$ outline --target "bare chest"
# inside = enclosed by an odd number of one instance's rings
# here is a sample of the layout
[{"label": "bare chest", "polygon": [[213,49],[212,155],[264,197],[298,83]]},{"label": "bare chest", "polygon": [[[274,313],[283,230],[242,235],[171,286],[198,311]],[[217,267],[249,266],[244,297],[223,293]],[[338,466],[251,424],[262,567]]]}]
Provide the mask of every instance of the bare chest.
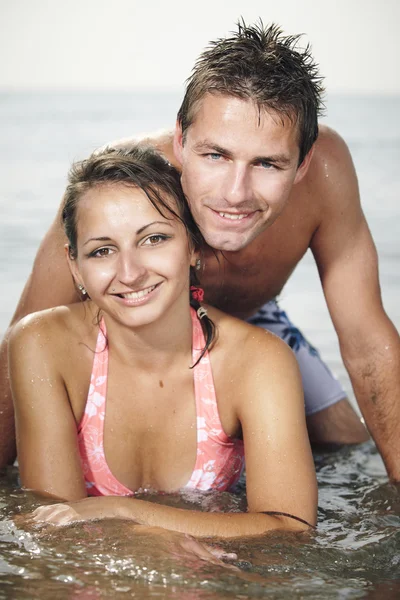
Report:
[{"label": "bare chest", "polygon": [[204,268],[201,274],[201,282],[205,290],[205,300],[210,304],[230,314],[243,318],[251,316],[264,304],[280,294],[287,281],[309,247],[311,238],[315,228],[313,219],[304,215],[302,219],[298,214],[298,210],[294,210],[280,216],[274,224],[260,235],[246,248],[236,253],[218,253],[216,257],[212,252],[208,251],[205,260]]}]

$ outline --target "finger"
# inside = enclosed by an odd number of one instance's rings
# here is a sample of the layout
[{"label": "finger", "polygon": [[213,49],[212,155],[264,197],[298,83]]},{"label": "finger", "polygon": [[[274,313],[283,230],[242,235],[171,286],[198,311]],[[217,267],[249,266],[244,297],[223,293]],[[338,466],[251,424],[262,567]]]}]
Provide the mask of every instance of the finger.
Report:
[{"label": "finger", "polygon": [[238,557],[236,553],[231,552],[227,552],[222,549],[218,548],[209,548],[211,554],[217,558],[223,560],[233,560],[231,561],[237,560]]},{"label": "finger", "polygon": [[39,520],[43,518],[45,519],[48,516],[54,513],[54,511],[60,510],[60,508],[64,506],[61,504],[55,504],[53,505],[49,505],[41,506],[36,509],[32,512],[32,515],[34,519]]},{"label": "finger", "polygon": [[197,541],[196,539],[190,537],[186,537],[181,546],[186,550],[194,554],[199,558],[203,560],[212,562],[215,564],[223,564],[219,556],[217,555],[218,551],[214,551],[212,547]]},{"label": "finger", "polygon": [[33,512],[33,522],[45,522],[53,524],[58,524],[61,522],[69,522],[68,519],[70,520],[72,515],[77,514],[69,506],[62,504],[54,504],[56,505],[44,506],[40,507]]}]

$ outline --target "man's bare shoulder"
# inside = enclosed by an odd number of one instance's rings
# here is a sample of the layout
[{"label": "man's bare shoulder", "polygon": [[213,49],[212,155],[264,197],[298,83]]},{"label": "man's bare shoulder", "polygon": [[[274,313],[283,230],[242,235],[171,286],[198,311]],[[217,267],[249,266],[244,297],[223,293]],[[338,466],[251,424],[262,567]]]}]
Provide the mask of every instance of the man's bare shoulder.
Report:
[{"label": "man's bare shoulder", "polygon": [[[310,166],[309,175],[313,177],[321,177],[325,180],[329,179],[330,171],[334,170],[347,169],[349,165],[352,167],[352,161],[349,149],[344,139],[340,136],[338,132],[326,125],[320,125],[318,138],[315,144],[314,153]],[[327,184],[332,182],[325,181]]]},{"label": "man's bare shoulder", "polygon": [[346,143],[340,135],[330,127],[323,125],[320,129],[319,136],[315,144],[314,153],[307,175],[305,184],[316,204],[318,204],[321,221],[326,221],[336,214],[341,214],[348,209],[359,205],[358,185],[357,178],[349,149]]},{"label": "man's bare shoulder", "polygon": [[180,170],[180,167],[173,152],[173,144],[174,130],[170,129],[164,129],[153,132],[141,133],[134,136],[112,141],[99,148],[98,151],[104,150],[104,148],[109,147],[124,149],[130,149],[135,145],[150,146],[162,154],[174,166]]}]

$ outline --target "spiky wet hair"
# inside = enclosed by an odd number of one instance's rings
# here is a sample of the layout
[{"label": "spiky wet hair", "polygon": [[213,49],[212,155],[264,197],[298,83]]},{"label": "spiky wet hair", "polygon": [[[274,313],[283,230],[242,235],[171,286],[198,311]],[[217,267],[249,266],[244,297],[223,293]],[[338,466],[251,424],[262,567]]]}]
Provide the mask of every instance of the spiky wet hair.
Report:
[{"label": "spiky wet hair", "polygon": [[237,31],[230,37],[219,39],[213,42],[205,49],[196,62],[192,74],[188,80],[184,99],[178,113],[178,120],[182,128],[183,136],[194,120],[200,101],[207,93],[230,96],[253,101],[259,110],[266,109],[289,119],[298,126],[300,155],[298,164],[302,162],[318,136],[318,117],[324,108],[322,98],[324,90],[318,68],[311,54],[311,48],[308,43],[304,49],[299,46],[300,35],[285,36],[279,26],[275,24],[264,26],[261,20],[253,25],[248,25],[242,20],[237,23]]}]

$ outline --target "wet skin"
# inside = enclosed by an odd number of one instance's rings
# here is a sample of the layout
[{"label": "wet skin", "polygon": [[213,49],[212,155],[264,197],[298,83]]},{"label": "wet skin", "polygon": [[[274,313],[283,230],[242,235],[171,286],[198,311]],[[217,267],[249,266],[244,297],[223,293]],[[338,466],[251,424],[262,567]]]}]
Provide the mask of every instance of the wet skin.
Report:
[{"label": "wet skin", "polygon": [[[278,296],[294,269],[308,248],[321,219],[322,207],[315,203],[316,187],[324,182],[326,173],[318,158],[311,162],[311,152],[299,167],[298,130],[288,119],[283,120],[276,115],[259,110],[251,103],[235,98],[208,95],[202,102],[183,141],[179,128],[175,140],[175,153],[182,168],[182,184],[194,216],[210,246],[221,251],[216,254],[209,248],[205,253],[200,279],[206,291],[207,301],[225,311],[244,318],[253,314],[267,301]],[[310,181],[314,187],[314,195],[310,194]]]},{"label": "wet skin", "polygon": [[[201,282],[206,291],[205,296],[207,302],[229,313],[242,318],[247,318],[254,314],[266,302],[278,296],[298,263],[307,251],[312,230],[310,224],[299,225],[297,217],[299,210],[292,210],[286,209],[283,223],[283,216],[266,231],[261,234],[258,239],[254,240],[248,248],[234,253],[219,252],[215,255],[211,250],[207,250],[203,264],[203,270],[200,276]],[[288,228],[292,229],[296,228],[297,237],[289,238],[284,247],[278,245],[284,231]]]},{"label": "wet skin", "polygon": [[[182,183],[195,216],[210,246],[224,249],[224,257],[218,252],[218,262],[210,249],[205,252],[204,267],[200,273],[208,302],[234,315],[245,317],[255,313],[260,306],[279,294],[308,247],[313,251],[331,318],[339,338],[340,347],[359,405],[392,480],[400,480],[400,447],[399,440],[400,406],[398,402],[400,351],[399,336],[383,309],[380,293],[376,250],[361,208],[356,175],[348,147],[335,132],[322,126],[312,153],[298,169],[298,150],[295,131],[288,122],[266,113],[258,114],[252,103],[226,97],[204,98],[184,142],[178,125],[173,143],[171,134],[141,139],[143,143],[154,145],[175,165],[183,168]],[[78,301],[62,251],[65,239],[58,216],[40,246],[32,272],[14,316],[13,324],[29,312]],[[315,442],[357,443],[368,438],[357,416],[346,399],[308,418],[309,431]],[[15,457],[11,399],[6,382],[0,401],[3,417],[1,428],[5,435],[0,436],[1,465]],[[1,348],[0,379],[7,382],[6,339]],[[228,219],[220,212],[247,216],[241,220]],[[132,145],[131,139],[114,145]]]},{"label": "wet skin", "polygon": [[[15,405],[21,483],[26,487],[73,504],[53,506],[35,513],[39,520],[62,525],[77,519],[127,518],[141,524],[154,525],[203,537],[234,537],[264,533],[267,529],[286,528],[297,531],[316,524],[317,488],[304,414],[301,380],[295,358],[281,339],[208,307],[219,334],[209,358],[214,384],[204,382],[201,402],[209,404],[215,386],[219,417],[209,419],[213,431],[221,427],[231,438],[242,436],[245,447],[248,511],[237,516],[181,510],[138,499],[118,497],[118,493],[100,498],[88,498],[77,441],[77,429],[86,406],[98,330],[97,318],[100,310],[107,330],[108,362],[106,399],[93,392],[88,414],[95,414],[104,401],[104,420],[87,425],[88,455],[96,473],[101,455],[115,477],[129,489],[175,491],[182,489],[192,475],[198,453],[198,440],[204,439],[202,419],[197,427],[197,408],[192,361],[192,322],[189,304],[189,271],[197,258],[181,221],[161,215],[141,189],[116,183],[93,186],[80,197],[76,211],[77,245],[67,249],[69,265],[76,283],[83,286],[92,300],[30,315],[15,327],[10,342],[10,368]],[[208,473],[214,463],[210,452],[204,468]],[[282,507],[277,514],[263,513],[270,506]],[[97,372],[95,376],[104,381],[104,373]],[[297,523],[286,523],[288,516]],[[164,196],[164,203],[174,200]],[[238,468],[232,462],[228,469]]]}]

